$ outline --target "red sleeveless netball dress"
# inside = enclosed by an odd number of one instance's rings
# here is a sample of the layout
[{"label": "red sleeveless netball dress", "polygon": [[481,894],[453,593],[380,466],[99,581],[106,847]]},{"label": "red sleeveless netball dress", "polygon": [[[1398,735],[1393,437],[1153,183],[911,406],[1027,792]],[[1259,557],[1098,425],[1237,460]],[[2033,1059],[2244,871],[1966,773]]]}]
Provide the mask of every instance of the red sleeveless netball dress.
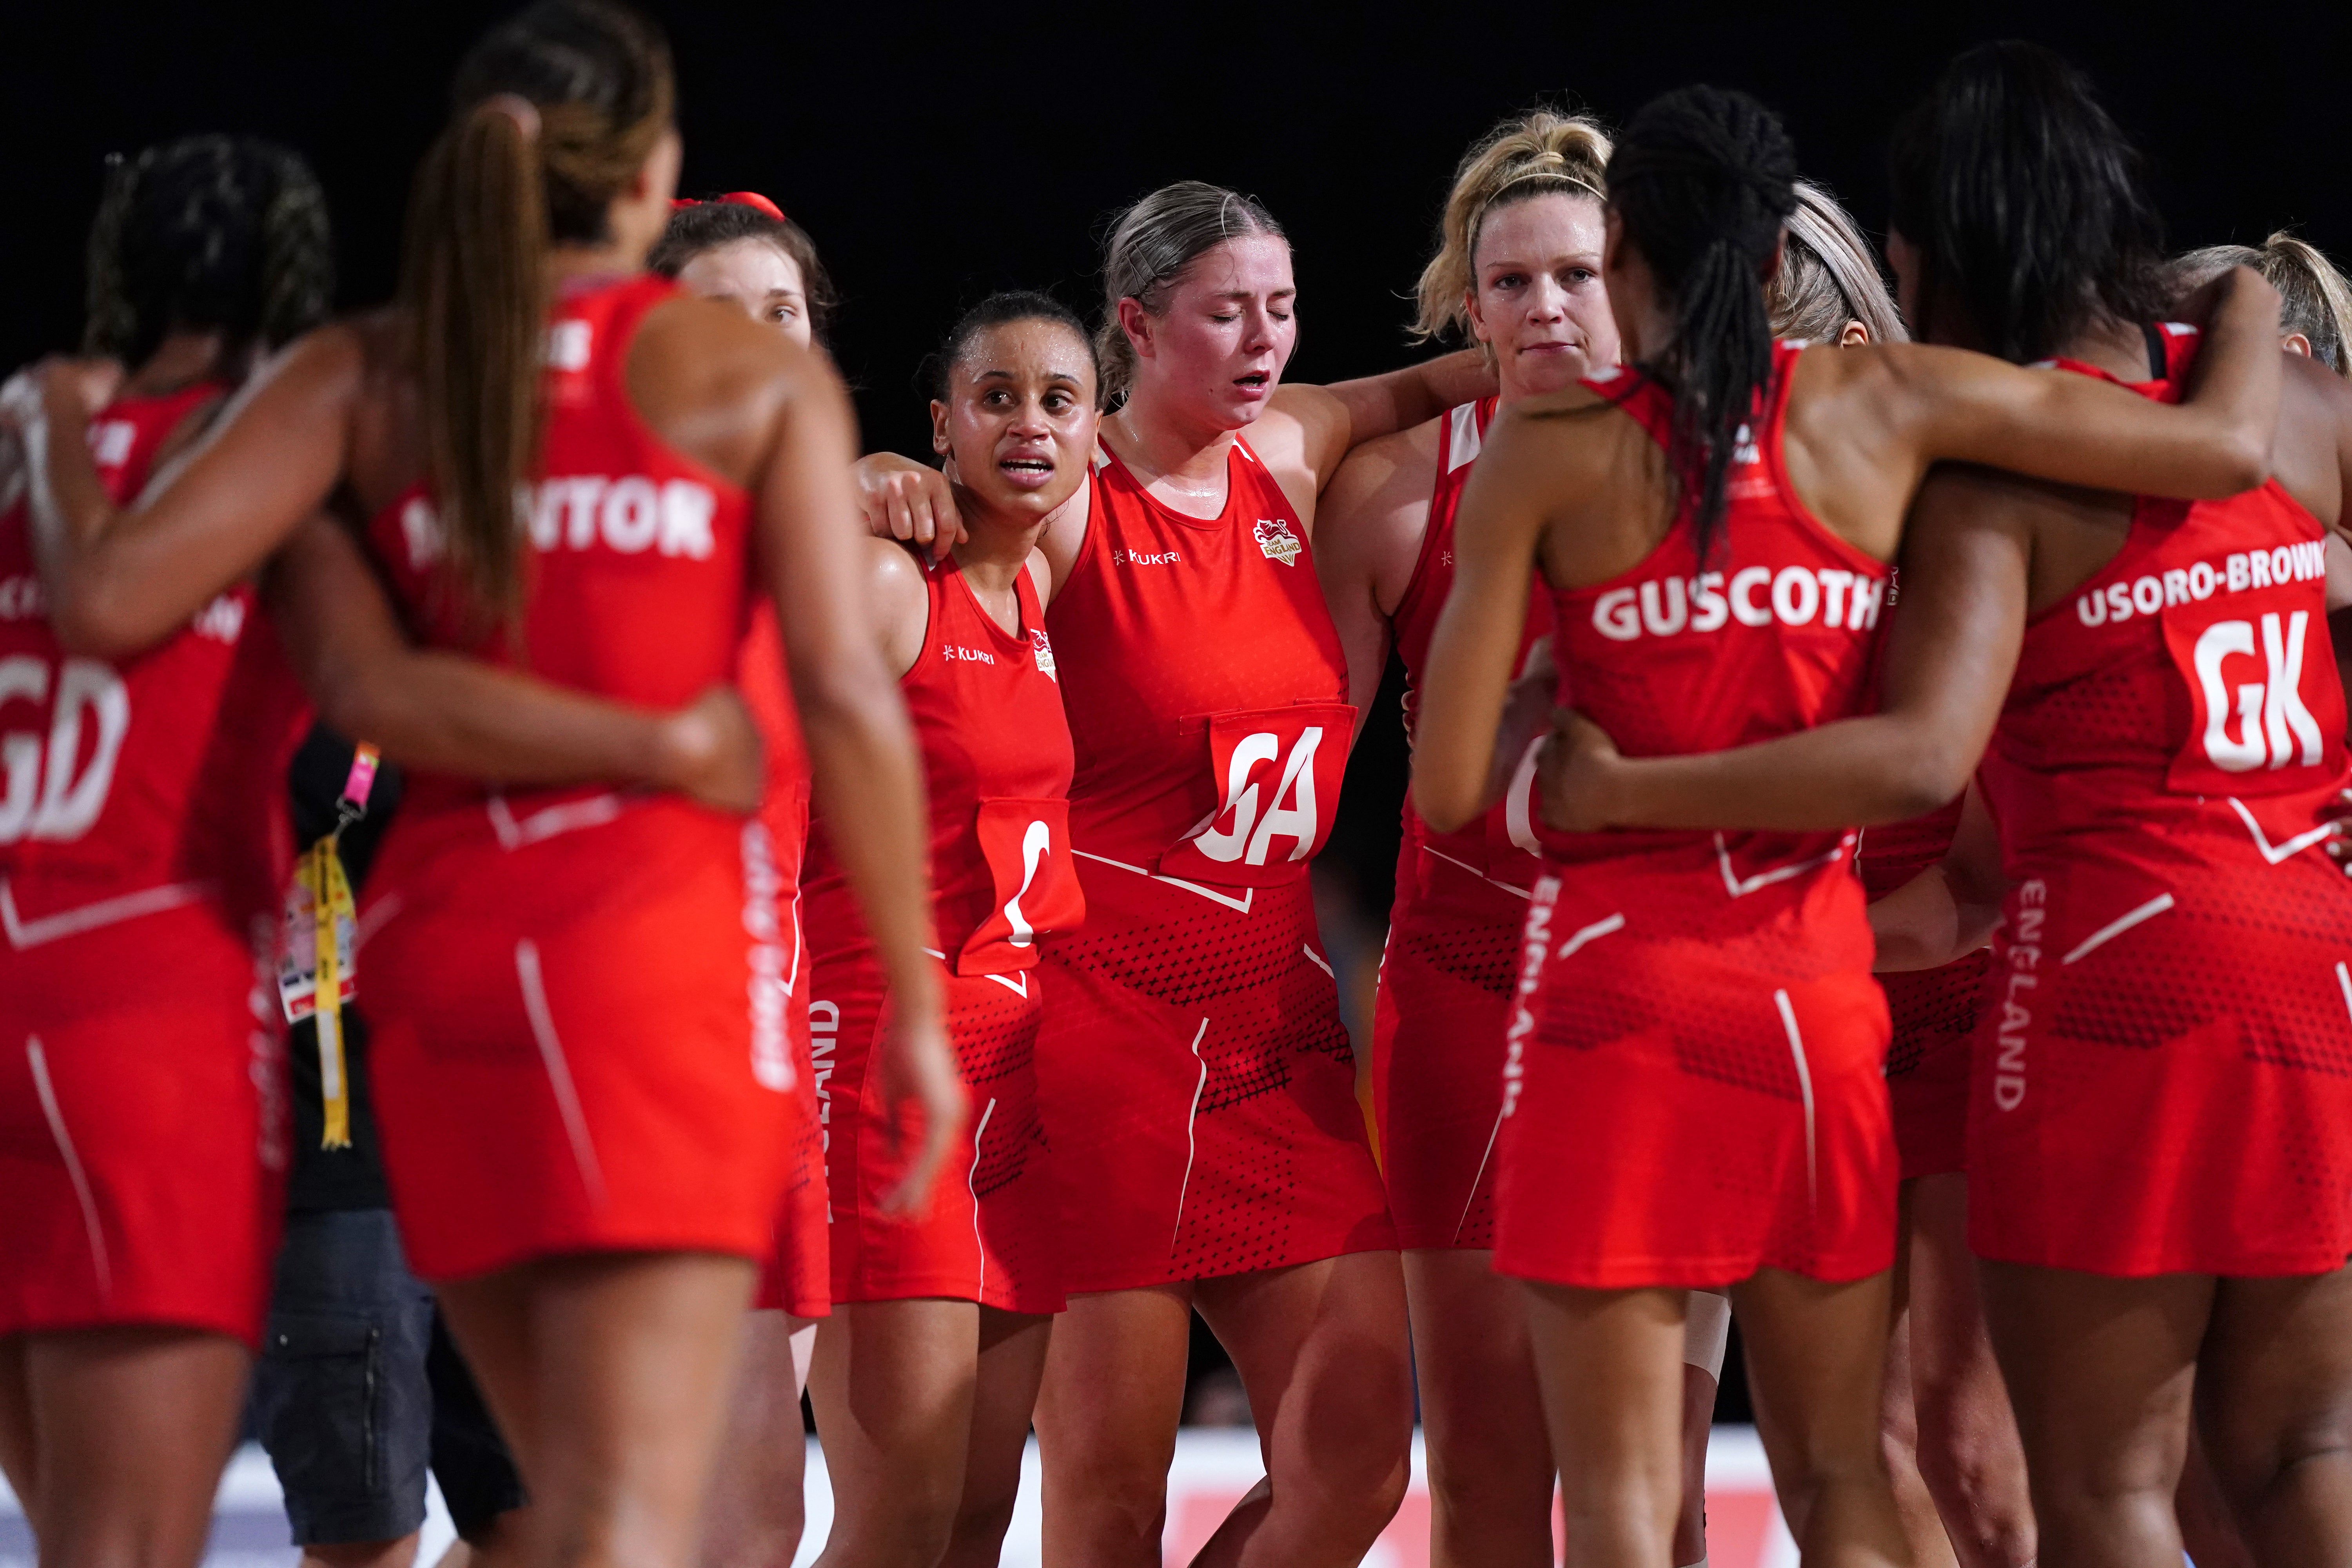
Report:
[{"label": "red sleeveless netball dress", "polygon": [[[792,973],[779,852],[769,826],[670,797],[595,787],[503,791],[462,779],[418,773],[383,847],[362,918],[377,1106],[386,1170],[414,1266],[427,1279],[464,1278],[551,1256],[593,1251],[697,1249],[764,1259],[771,1253],[793,1149],[795,1076],[778,976]],[[523,665],[538,676],[616,700],[674,709],[735,673],[747,626],[750,503],[744,493],[664,445],[635,412],[623,380],[628,346],[644,316],[676,292],[665,280],[639,277],[568,292],[550,322],[541,472],[531,487],[521,652],[474,631],[451,601],[435,504],[420,486],[373,520],[369,541],[423,640]]]},{"label": "red sleeveless netball dress", "polygon": [[[1383,1173],[1401,1246],[1407,1248],[1491,1248],[1494,1231],[1494,1147],[1499,1127],[1504,1037],[1529,892],[1542,870],[1532,822],[1533,756],[1514,781],[1508,798],[1472,826],[1441,836],[1429,828],[1406,797],[1392,910],[1375,1007],[1373,1077]],[[1412,731],[1429,642],[1454,579],[1454,517],[1498,400],[1492,397],[1454,406],[1440,424],[1437,474],[1421,552],[1392,618],[1396,648],[1406,673],[1406,724]],[[1540,588],[1532,595],[1521,650],[1551,629],[1551,597]]]},{"label": "red sleeveless netball dress", "polygon": [[[1902,1179],[1964,1171],[1970,1042],[1983,1006],[1990,952],[1981,949],[1947,965],[1927,970],[1880,973],[1877,978],[1890,1009],[1893,1035],[1885,1067]],[[1941,862],[1950,847],[1963,809],[1964,796],[1937,812],[1909,822],[1868,829],[1862,837],[1858,865],[1867,899],[1875,901]]]},{"label": "red sleeveless netball dress", "polygon": [[[1874,947],[1847,833],[1545,832],[1546,868],[1530,901],[1519,1002],[1507,1034],[1496,1268],[1518,1278],[1588,1288],[1720,1287],[1772,1266],[1831,1281],[1862,1278],[1891,1265],[1897,1174],[1882,1066],[1889,1034],[1886,1006],[1870,973]],[[1687,510],[1644,562],[1607,584],[1554,593],[1562,700],[1595,719],[1630,757],[1715,751],[1791,732],[1861,711],[1869,693],[1887,569],[1827,530],[1798,500],[1782,465],[1781,438],[1797,345],[1782,343],[1759,405],[1755,438],[1734,456],[1724,539],[1702,562]],[[1663,443],[1672,408],[1664,389],[1627,371],[1590,380]]]},{"label": "red sleeveless netball dress", "polygon": [[[2344,698],[2326,635],[2323,526],[2274,483],[2222,502],[2138,500],[2123,550],[2077,590],[2028,621],[2017,673],[1980,774],[2002,833],[2010,895],[1976,1053],[1969,1133],[1971,1248],[1986,1258],[2133,1277],[2183,1271],[2252,1277],[2338,1268],[2352,1247],[2352,887],[2325,854],[2325,811],[2347,783]],[[2165,327],[2166,376],[2137,390],[2175,400],[2196,342],[2191,328]]]},{"label": "red sleeveless netball dress", "polygon": [[780,624],[772,603],[762,595],[754,603],[751,630],[742,648],[735,683],[762,738],[767,784],[759,814],[772,847],[779,931],[784,940],[787,973],[781,982],[784,1025],[793,1077],[784,1197],[776,1220],[773,1247],[763,1266],[754,1305],[809,1318],[827,1314],[831,1297],[827,1202],[822,1127],[811,1058],[808,1013],[812,966],[803,915],[802,878],[808,838],[812,779],[786,671]]},{"label": "red sleeveless netball dress", "polygon": [[[887,985],[844,876],[819,828],[813,839],[807,894],[815,962],[811,1025],[827,1079],[827,1166],[833,1202],[833,1296],[838,1302],[947,1297],[1025,1313],[1055,1313],[1065,1305],[1057,1259],[1058,1201],[1039,1103],[1035,1041],[1045,1009],[1038,940],[1079,925],[1086,907],[1070,855],[1067,795],[1074,763],[1044,616],[1026,570],[1018,578],[1019,629],[1007,634],[982,606],[953,561],[926,568],[929,613],[922,651],[900,683],[923,752],[929,812],[933,928],[950,1034],[971,1096],[971,1118],[926,1211],[904,1221],[881,1215],[880,1205],[905,1171],[887,1142],[890,1129],[877,1071],[888,1015]],[[920,1131],[911,1121],[898,1127],[910,1144]]]},{"label": "red sleeveless netball dress", "polygon": [[1097,466],[1082,553],[1049,614],[1076,755],[1070,824],[1088,912],[1085,930],[1046,942],[1046,978],[1054,999],[1038,1039],[1040,1081],[1064,1204],[1066,1289],[1076,1294],[1269,1269],[1396,1244],[1353,1086],[1353,1059],[1316,926],[1307,864],[1329,830],[1352,729],[1343,660],[1296,511],[1245,443],[1234,441],[1224,510],[1213,521],[1189,519],[1156,502],[1115,456]]},{"label": "red sleeveless netball dress", "polygon": [[[282,1026],[268,976],[275,890],[291,863],[284,773],[308,719],[302,698],[249,585],[224,592],[170,638],[131,658],[68,656],[49,624],[22,505],[0,517],[0,1335],[137,1322],[226,1332],[257,1345],[282,1215],[287,1151]],[[191,414],[228,389],[211,383],[163,396],[123,399],[99,415],[89,434],[107,493],[126,505],[146,484],[160,447]]]}]

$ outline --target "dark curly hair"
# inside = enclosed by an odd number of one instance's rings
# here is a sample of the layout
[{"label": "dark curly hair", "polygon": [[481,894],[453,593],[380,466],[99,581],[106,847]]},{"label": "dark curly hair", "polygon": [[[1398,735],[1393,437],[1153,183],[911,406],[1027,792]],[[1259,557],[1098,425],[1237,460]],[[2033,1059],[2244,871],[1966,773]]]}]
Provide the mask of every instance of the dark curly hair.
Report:
[{"label": "dark curly hair", "polygon": [[306,162],[292,151],[256,137],[195,135],[110,160],[106,186],[89,239],[86,352],[142,364],[173,328],[220,331],[236,342],[276,347],[324,321],[331,306],[335,273],[325,195]]},{"label": "dark curly hair", "polygon": [[2042,360],[2105,314],[2130,323],[2157,320],[2168,305],[2161,221],[2142,186],[2142,160],[2079,72],[2045,47],[2012,40],[1979,46],[1955,58],[1928,96],[1901,120],[1890,146],[1891,227],[1916,249],[1921,263],[1914,328],[1923,339],[1936,336],[1937,310],[1957,307],[1985,351],[2018,363]]},{"label": "dark curly hair", "polygon": [[1744,93],[1698,86],[1664,93],[1635,113],[1606,169],[1609,196],[1627,239],[1643,257],[1673,310],[1674,333],[1662,351],[1638,369],[1671,390],[1675,405],[1667,458],[1692,514],[1701,558],[1709,554],[1723,522],[1728,467],[1772,365],[1772,339],[1764,279],[1796,199],[1797,163],[1791,142],[1772,111]]}]

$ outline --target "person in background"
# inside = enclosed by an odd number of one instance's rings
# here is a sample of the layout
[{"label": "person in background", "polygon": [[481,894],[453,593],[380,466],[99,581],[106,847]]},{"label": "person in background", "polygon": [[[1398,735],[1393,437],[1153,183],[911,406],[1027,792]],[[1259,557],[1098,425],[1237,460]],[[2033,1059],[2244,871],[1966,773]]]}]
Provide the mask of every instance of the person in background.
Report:
[{"label": "person in background", "polygon": [[2284,229],[2270,235],[2260,247],[2229,245],[2202,247],[2177,258],[2171,267],[2173,287],[2185,294],[2231,266],[2253,268],[2282,294],[2281,335],[2286,351],[2311,358],[2338,374],[2352,380],[2352,283],[2324,252]]},{"label": "person in background", "polygon": [[[458,1537],[457,1557],[513,1542],[508,1514],[526,1501],[518,1471],[438,1314],[430,1289],[409,1270],[391,1207],[372,1110],[364,1005],[356,996],[340,1008],[341,1130],[331,1144],[316,1014],[290,1025],[288,1057],[292,1131],[288,1216],[252,1397],[256,1430],[276,1469],[303,1568],[410,1568],[425,1513],[427,1468],[438,1484]],[[355,745],[322,725],[311,728],[289,769],[295,841],[307,853],[331,833],[350,886],[360,889],[403,788],[399,769],[383,763],[347,823],[338,808],[354,776]],[[296,952],[310,933],[289,930],[286,939]]]}]

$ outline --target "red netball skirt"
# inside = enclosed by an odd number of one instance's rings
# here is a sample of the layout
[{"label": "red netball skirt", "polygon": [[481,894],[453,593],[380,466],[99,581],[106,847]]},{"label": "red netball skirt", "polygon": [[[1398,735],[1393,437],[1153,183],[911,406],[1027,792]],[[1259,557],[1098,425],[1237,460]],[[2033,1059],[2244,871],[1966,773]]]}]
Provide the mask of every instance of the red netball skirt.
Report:
[{"label": "red netball skirt", "polygon": [[782,1310],[804,1319],[828,1315],[832,1298],[828,1231],[830,1220],[825,1166],[825,1131],[819,1094],[819,1074],[811,1058],[809,1026],[811,965],[798,919],[799,904],[795,898],[792,922],[796,963],[787,1016],[796,1080],[793,1093],[795,1107],[785,1179],[786,1188],[775,1227],[772,1251],[763,1265],[754,1303],[758,1309]]},{"label": "red netball skirt", "polygon": [[1080,931],[1045,939],[1043,971],[1053,1002],[1037,1037],[1039,1082],[1062,1197],[1065,1288],[1074,1293],[1139,1288],[1269,1269],[1398,1245],[1354,1089],[1354,1063],[1305,877],[1276,887],[1197,892],[1096,860],[1082,861],[1087,919]]},{"label": "red netball skirt", "polygon": [[220,1332],[258,1347],[283,1214],[287,1148],[283,1035],[276,1003],[250,943],[209,900],[89,926],[66,914],[20,920],[12,900],[6,939],[0,947],[0,1335],[126,1324],[170,1325]]},{"label": "red netball skirt", "polygon": [[1964,1171],[1972,1038],[1982,1007],[1991,957],[1981,950],[1953,963],[1929,970],[1879,974],[1892,1020],[1893,1035],[1885,1069],[1903,1180]]},{"label": "red netball skirt", "polygon": [[920,1136],[917,1119],[895,1115],[883,1101],[877,1070],[889,1010],[883,973],[868,953],[819,963],[811,1006],[814,1047],[821,1061],[830,1056],[827,1182],[834,1199],[833,1297],[842,1302],[939,1298],[969,1300],[1010,1311],[1050,1315],[1065,1306],[1057,1257],[1058,1200],[1038,1097],[1034,1047],[1043,1009],[1041,976],[1035,972],[1001,976],[940,975],[947,1025],[971,1098],[970,1115],[924,1210],[903,1220],[885,1217],[880,1205],[905,1172],[898,1150],[911,1148]]},{"label": "red netball skirt", "polygon": [[1402,867],[1381,965],[1374,1020],[1373,1079],[1383,1174],[1400,1246],[1405,1248],[1491,1248],[1495,1243],[1495,1148],[1499,1130],[1508,1001],[1516,980],[1527,900],[1464,868],[1438,858],[1408,841],[1408,851],[1420,864]]},{"label": "red netball skirt", "polygon": [[1771,1267],[1829,1281],[1859,1279],[1893,1263],[1897,1171],[1882,1067],[1890,1029],[1885,1002],[1869,972],[1872,947],[1858,884],[1842,871],[1738,900],[1649,882],[1627,898],[1623,880],[1584,868],[1540,879],[1526,929],[1525,1004],[1508,1027],[1496,1259],[1497,1271],[1531,1280],[1591,1289],[1727,1286]]},{"label": "red netball skirt", "polygon": [[1993,956],[1993,985],[1976,1044],[1969,1133],[1970,1247],[1983,1258],[2129,1277],[2189,1272],[2248,1278],[2316,1273],[2342,1267],[2352,1249],[2352,885],[2315,847],[2271,867],[2242,844],[2233,870],[2184,863],[2167,866],[2163,879],[2115,861],[2042,863],[2016,880]]},{"label": "red netball skirt", "polygon": [[772,846],[763,826],[667,798],[620,803],[609,795],[521,817],[462,807],[404,818],[391,831],[363,924],[375,928],[360,966],[373,1030],[375,1102],[387,1174],[413,1266],[428,1280],[468,1278],[541,1258],[599,1251],[697,1250],[764,1259],[772,1254],[800,1109],[778,976],[791,966],[776,908]]}]

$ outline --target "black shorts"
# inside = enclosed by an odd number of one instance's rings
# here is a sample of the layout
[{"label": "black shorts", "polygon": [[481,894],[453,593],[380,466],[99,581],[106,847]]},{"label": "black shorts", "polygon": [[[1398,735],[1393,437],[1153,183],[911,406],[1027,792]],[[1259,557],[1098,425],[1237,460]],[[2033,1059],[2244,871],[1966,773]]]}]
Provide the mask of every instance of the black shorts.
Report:
[{"label": "black shorts", "polygon": [[478,1541],[498,1515],[525,1501],[519,1475],[424,1285],[409,1271],[389,1209],[296,1213],[289,1217],[253,1396],[256,1427],[278,1475],[295,1544],[302,1546],[397,1540],[419,1530],[426,1515],[426,1469],[437,1479],[459,1536]]}]

